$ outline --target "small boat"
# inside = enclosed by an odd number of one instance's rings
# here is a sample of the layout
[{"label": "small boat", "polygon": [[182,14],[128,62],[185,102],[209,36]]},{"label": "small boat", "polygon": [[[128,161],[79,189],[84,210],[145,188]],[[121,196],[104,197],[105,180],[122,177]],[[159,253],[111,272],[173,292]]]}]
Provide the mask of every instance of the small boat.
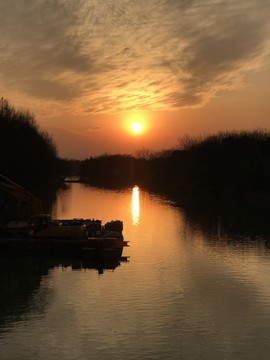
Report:
[{"label": "small boat", "polygon": [[128,246],[128,242],[124,240],[122,232],[123,230],[123,223],[119,220],[115,220],[108,222],[103,226],[101,220],[91,219],[71,219],[51,220],[50,215],[41,214],[39,215],[33,215],[28,223],[13,221],[0,228],[0,252],[9,250],[18,251],[33,251],[69,253],[79,253],[89,258],[121,256],[124,247]]},{"label": "small boat", "polygon": [[123,222],[119,220],[115,220],[108,222],[103,226],[101,220],[91,219],[69,219],[53,220],[50,215],[44,213],[43,206],[40,200],[33,194],[26,189],[4,176],[0,174],[0,190],[4,191],[12,196],[24,201],[30,206],[32,215],[29,221],[11,221],[0,227],[0,252],[8,250],[19,251],[60,252],[79,253],[89,257],[120,256],[124,246],[128,246],[128,242],[123,239]]}]

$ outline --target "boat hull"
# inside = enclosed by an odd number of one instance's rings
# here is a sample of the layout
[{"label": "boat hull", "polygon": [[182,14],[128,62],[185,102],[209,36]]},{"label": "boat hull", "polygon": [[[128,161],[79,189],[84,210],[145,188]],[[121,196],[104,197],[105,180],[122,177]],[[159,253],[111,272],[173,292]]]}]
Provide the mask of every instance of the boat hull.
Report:
[{"label": "boat hull", "polygon": [[127,241],[121,239],[115,238],[89,237],[83,239],[48,238],[27,237],[29,238],[0,238],[0,252],[7,251],[20,251],[49,252],[72,253],[79,253],[89,257],[102,256],[121,256],[124,247],[128,245]]}]

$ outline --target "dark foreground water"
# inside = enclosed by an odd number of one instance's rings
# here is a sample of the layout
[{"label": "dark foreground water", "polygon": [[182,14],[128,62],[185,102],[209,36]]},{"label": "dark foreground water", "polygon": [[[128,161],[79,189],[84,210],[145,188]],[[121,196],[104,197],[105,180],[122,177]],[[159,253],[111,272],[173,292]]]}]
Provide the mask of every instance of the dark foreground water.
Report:
[{"label": "dark foreground water", "polygon": [[72,184],[70,190],[61,194],[52,215],[59,218],[99,218],[104,222],[114,219],[124,220],[124,236],[130,243],[130,247],[124,249],[124,255],[129,256],[129,262],[120,262],[112,265],[82,264],[80,259],[1,256],[0,269],[1,292],[0,299],[0,360],[53,359],[77,360],[96,359],[100,360],[141,359],[165,360],[174,359],[227,359],[270,359],[270,257],[267,227],[261,235],[249,228],[248,233],[239,229],[233,220],[216,217],[206,221],[203,215],[195,217],[176,208],[169,203],[138,189],[131,189],[125,192],[104,191],[78,184]]}]

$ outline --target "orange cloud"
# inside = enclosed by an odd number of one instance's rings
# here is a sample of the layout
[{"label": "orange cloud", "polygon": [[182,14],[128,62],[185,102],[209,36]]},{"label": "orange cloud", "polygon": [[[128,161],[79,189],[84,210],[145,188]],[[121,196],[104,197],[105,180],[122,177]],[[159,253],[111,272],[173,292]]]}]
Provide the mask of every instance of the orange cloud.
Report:
[{"label": "orange cloud", "polygon": [[166,110],[200,106],[205,103],[221,89],[234,89],[249,71],[263,64],[263,60],[270,47],[268,41],[269,35],[268,16],[270,9],[270,3],[251,0],[239,3],[232,0],[192,0],[138,1],[86,0],[69,1],[57,0],[52,2],[29,0],[25,3],[15,0],[10,0],[1,5],[0,56],[0,92],[6,97],[21,99],[22,104],[29,104],[33,110],[43,102],[44,110],[65,111],[84,113],[112,113],[125,111],[152,110]]}]

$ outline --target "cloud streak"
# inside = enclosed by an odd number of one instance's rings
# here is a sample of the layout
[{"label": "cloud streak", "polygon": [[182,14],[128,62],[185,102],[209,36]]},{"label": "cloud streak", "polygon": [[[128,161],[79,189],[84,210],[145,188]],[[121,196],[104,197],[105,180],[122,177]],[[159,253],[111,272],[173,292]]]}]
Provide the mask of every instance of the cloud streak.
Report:
[{"label": "cloud streak", "polygon": [[115,0],[93,1],[75,0],[0,0],[0,19],[1,23],[0,38],[0,90],[3,96],[21,96],[33,103],[42,102],[45,107],[62,107],[71,111],[90,113],[141,110],[164,110],[203,105],[221,89],[233,89],[244,77],[247,72],[263,64],[263,59],[269,48],[269,34],[268,17],[270,6],[268,1],[247,0],[243,3],[230,0],[155,0],[143,1]]}]

